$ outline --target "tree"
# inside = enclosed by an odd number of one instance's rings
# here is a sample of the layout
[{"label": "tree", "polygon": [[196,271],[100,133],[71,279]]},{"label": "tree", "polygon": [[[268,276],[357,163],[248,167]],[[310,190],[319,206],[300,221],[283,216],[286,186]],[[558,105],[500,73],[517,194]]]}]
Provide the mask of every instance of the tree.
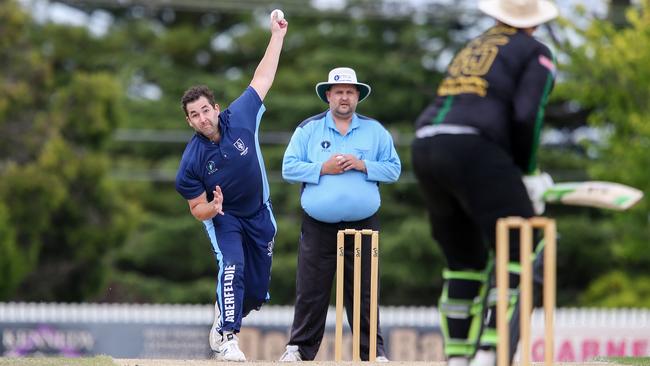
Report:
[{"label": "tree", "polygon": [[[1,162],[0,167],[0,232],[0,264],[3,273],[0,284],[0,298],[8,298],[15,290],[30,270],[36,253],[28,234],[15,227],[16,218],[14,205],[8,201],[10,195],[7,177],[7,172],[15,169],[15,165],[25,163],[35,158],[37,154],[37,147],[42,141],[36,134],[28,136],[28,131],[42,131],[42,125],[38,125],[42,118],[42,114],[28,107],[42,103],[46,100],[46,93],[51,77],[49,66],[30,45],[26,32],[29,25],[29,19],[17,6],[14,2],[5,2],[0,5],[0,63],[4,65],[0,80],[0,133],[4,142],[0,147]],[[35,231],[41,231],[44,224],[40,216],[31,221]],[[39,210],[47,211],[51,205],[38,201]],[[50,196],[50,202],[56,198]]]},{"label": "tree", "polygon": [[[650,56],[650,3],[646,0],[637,8],[629,8],[626,13],[627,25],[620,27],[608,20],[593,19],[586,28],[571,27],[581,39],[580,45],[565,44],[565,52],[569,56],[567,64],[563,66],[566,78],[557,91],[566,98],[578,102],[581,107],[590,110],[589,123],[610,132],[602,146],[597,147],[599,158],[591,163],[588,170],[593,179],[611,180],[637,187],[646,193],[650,191],[650,106],[650,88],[650,69],[646,66]],[[650,305],[649,291],[642,289],[642,282],[648,282],[647,269],[650,264],[650,254],[646,248],[650,240],[650,203],[646,197],[635,209],[625,213],[608,214],[605,219],[612,223],[611,262],[607,272],[595,281],[582,298],[584,304],[614,306],[631,306],[628,296],[622,296],[627,292],[645,294],[638,305]],[[646,279],[637,281],[621,279],[628,276]]]},{"label": "tree", "polygon": [[[0,90],[0,133],[3,137],[2,160],[0,167],[0,248],[5,275],[0,280],[0,299],[27,300],[80,301],[100,290],[108,272],[106,253],[120,245],[134,223],[135,207],[123,199],[113,183],[108,180],[109,159],[103,150],[114,129],[123,118],[121,108],[122,88],[109,73],[77,69],[64,59],[56,60],[58,43],[38,41],[43,31],[53,37],[71,29],[53,27],[45,31],[31,21],[13,1],[0,3],[0,61],[4,65]],[[46,55],[41,51],[46,45],[55,51]],[[73,68],[75,72],[61,72],[65,67]],[[72,29],[83,34],[84,29]]]}]

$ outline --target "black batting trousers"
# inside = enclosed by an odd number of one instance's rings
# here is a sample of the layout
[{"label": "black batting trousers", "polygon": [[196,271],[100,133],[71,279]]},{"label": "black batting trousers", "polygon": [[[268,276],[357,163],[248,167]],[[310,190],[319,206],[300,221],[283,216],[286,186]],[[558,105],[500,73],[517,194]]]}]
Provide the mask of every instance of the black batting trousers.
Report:
[{"label": "black batting trousers", "polygon": [[[497,219],[502,217],[517,216],[528,218],[535,214],[522,179],[522,173],[510,155],[501,147],[480,135],[470,134],[441,134],[435,136],[415,139],[412,146],[412,163],[429,213],[432,235],[443,251],[449,269],[453,271],[482,271],[486,268],[490,255],[495,249]],[[448,282],[448,298],[472,300],[478,295],[479,287],[475,282],[453,280]],[[448,318],[450,337],[462,339],[467,337],[471,319],[458,319]],[[519,262],[519,234],[513,230],[510,234],[510,262]],[[518,288],[519,276],[510,275],[510,288]],[[486,322],[492,328],[495,324],[495,317],[489,316]]]},{"label": "black batting trousers", "polygon": [[[324,334],[327,314],[336,268],[336,251],[337,231],[345,229],[366,229],[379,230],[379,220],[376,214],[361,221],[333,223],[326,223],[313,219],[304,212],[299,247],[296,281],[296,300],[289,344],[298,346],[303,360],[313,360],[318,352]],[[369,348],[370,272],[370,253],[371,237],[367,235],[362,237],[361,310],[361,360],[368,360]],[[346,235],[345,244],[344,289],[344,302],[348,323],[352,325],[353,313],[353,255],[354,235]],[[385,355],[381,331],[378,323],[377,338],[377,356]]]},{"label": "black batting trousers", "polygon": [[[508,153],[496,144],[479,135],[465,134],[443,134],[430,137],[415,139],[412,146],[412,159],[414,170],[424,197],[429,214],[433,237],[440,244],[451,270],[485,270],[490,251],[495,249],[496,223],[499,218],[511,216],[532,217],[534,213],[528,194],[522,180],[522,173]],[[513,262],[519,259],[519,239],[515,232],[511,232],[510,258]]]}]

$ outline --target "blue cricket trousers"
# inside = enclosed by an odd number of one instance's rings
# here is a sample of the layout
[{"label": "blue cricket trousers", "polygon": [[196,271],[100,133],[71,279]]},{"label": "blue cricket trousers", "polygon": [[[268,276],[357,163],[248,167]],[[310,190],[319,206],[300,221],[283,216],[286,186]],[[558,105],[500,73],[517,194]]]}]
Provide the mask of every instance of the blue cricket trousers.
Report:
[{"label": "blue cricket trousers", "polygon": [[204,221],[207,233],[210,239],[218,265],[218,273],[216,293],[217,301],[220,311],[219,332],[239,332],[242,319],[252,310],[258,310],[270,297],[268,292],[269,288],[274,240],[277,229],[270,202],[264,205],[253,215],[249,217],[239,217],[227,214],[215,216],[213,219]]}]

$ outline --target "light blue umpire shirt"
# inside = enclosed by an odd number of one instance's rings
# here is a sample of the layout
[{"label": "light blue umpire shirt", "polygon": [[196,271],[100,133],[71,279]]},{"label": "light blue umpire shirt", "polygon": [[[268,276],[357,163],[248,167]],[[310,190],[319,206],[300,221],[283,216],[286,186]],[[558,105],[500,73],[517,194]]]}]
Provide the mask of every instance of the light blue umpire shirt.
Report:
[{"label": "light blue umpire shirt", "polygon": [[[354,113],[347,135],[342,135],[336,128],[330,110],[304,120],[296,129],[284,154],[282,170],[283,178],[291,183],[303,183],[301,198],[301,207],[311,218],[328,223],[335,223],[345,221],[357,221],[369,217],[378,211],[380,203],[379,183],[391,183],[398,180],[401,170],[401,163],[390,134],[377,120]],[[365,162],[367,173],[351,170],[338,175],[320,175],[322,164],[334,154],[352,154]]]}]

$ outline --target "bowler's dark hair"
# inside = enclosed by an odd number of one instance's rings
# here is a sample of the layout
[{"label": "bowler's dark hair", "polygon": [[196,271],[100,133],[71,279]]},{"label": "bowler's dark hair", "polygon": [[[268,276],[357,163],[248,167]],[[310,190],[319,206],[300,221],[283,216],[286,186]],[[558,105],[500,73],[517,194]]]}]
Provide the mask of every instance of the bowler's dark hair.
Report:
[{"label": "bowler's dark hair", "polygon": [[213,93],[207,86],[203,85],[198,85],[192,87],[185,91],[181,99],[182,107],[184,112],[188,117],[187,104],[198,100],[202,95],[207,99],[211,106],[215,106],[215,98]]}]

